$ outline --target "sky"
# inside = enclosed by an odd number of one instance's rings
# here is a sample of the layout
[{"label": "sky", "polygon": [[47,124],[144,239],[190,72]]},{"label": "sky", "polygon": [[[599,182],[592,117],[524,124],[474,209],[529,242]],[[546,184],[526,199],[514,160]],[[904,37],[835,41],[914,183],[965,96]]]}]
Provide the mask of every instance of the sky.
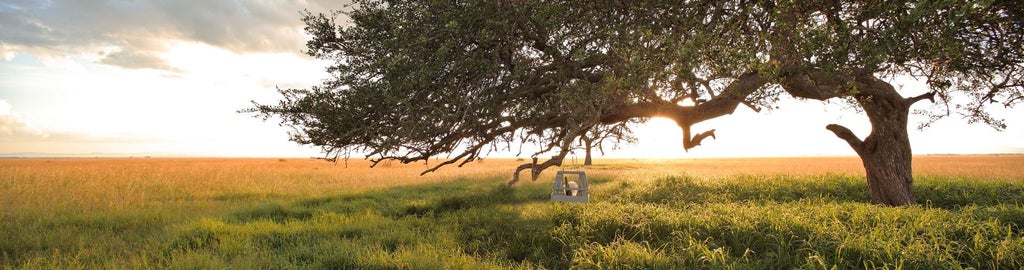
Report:
[{"label": "sky", "polygon": [[[122,155],[264,157],[320,157],[318,149],[287,141],[288,127],[236,112],[251,105],[250,101],[273,103],[279,98],[275,88],[304,88],[318,84],[326,75],[324,62],[303,55],[306,36],[303,32],[300,11],[325,12],[343,7],[338,1],[266,0],[145,0],[131,1],[55,0],[49,1],[7,0],[0,2],[0,155],[14,156],[37,152],[52,155]],[[717,137],[688,152],[682,150],[680,130],[668,119],[654,119],[634,129],[639,142],[606,153],[608,157],[632,158],[750,157],[761,156],[854,156],[854,152],[823,127],[834,122],[848,127],[863,138],[870,130],[866,117],[841,102],[804,101],[786,98],[775,111],[756,113],[741,106],[735,114],[695,125],[694,132],[715,128]],[[1009,127],[1001,132],[984,125],[970,125],[954,115],[922,131],[913,128],[923,119],[912,116],[910,130],[914,154],[969,154],[1024,153],[1024,107],[1000,111]],[[927,91],[920,83],[901,79],[894,83],[906,97]],[[488,156],[509,157],[515,153],[495,152]],[[931,105],[921,103],[914,108],[928,109]]]}]

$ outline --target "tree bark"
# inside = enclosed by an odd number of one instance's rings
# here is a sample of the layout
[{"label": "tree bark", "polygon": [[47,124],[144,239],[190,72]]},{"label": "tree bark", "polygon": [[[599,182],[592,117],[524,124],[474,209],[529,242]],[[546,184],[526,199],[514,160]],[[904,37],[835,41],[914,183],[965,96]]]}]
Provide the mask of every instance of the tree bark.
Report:
[{"label": "tree bark", "polygon": [[858,79],[858,89],[862,93],[854,96],[868,116],[872,127],[871,133],[861,142],[849,129],[835,124],[826,127],[838,137],[844,140],[857,152],[865,168],[868,188],[873,203],[891,206],[903,206],[916,204],[915,196],[912,187],[912,153],[907,130],[909,110],[912,104],[925,98],[933,99],[932,93],[910,98],[901,97],[890,84],[873,77]]}]

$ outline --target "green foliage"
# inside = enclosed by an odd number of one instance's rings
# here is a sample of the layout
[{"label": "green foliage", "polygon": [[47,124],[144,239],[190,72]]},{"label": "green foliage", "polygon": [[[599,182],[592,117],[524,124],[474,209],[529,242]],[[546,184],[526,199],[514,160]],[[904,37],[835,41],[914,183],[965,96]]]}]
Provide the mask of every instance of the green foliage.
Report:
[{"label": "green foliage", "polygon": [[859,89],[855,84],[901,74],[925,79],[943,103],[931,113],[934,120],[949,115],[952,107],[972,122],[983,122],[1002,129],[1002,121],[984,110],[990,104],[1014,105],[1024,100],[1024,27],[1018,6],[1010,1],[848,1],[826,0],[798,1],[599,1],[582,5],[574,1],[394,1],[358,0],[347,13],[305,14],[308,55],[333,63],[327,70],[331,77],[322,84],[308,89],[281,89],[283,99],[277,104],[258,104],[245,111],[259,113],[265,118],[280,117],[283,125],[293,127],[292,141],[321,147],[329,159],[356,153],[377,160],[419,161],[450,154],[454,161],[473,160],[489,150],[511,150],[516,143],[538,145],[535,157],[552,151],[562,158],[587,131],[602,138],[630,139],[626,124],[656,116],[672,117],[685,132],[684,147],[688,150],[713,133],[689,132],[693,124],[731,113],[742,103],[755,109],[774,108],[783,91],[800,98],[827,99],[887,95],[902,98],[898,93],[875,89]]},{"label": "green foliage", "polygon": [[548,203],[549,186],[544,183],[530,183],[511,189],[499,179],[471,179],[438,184],[404,186],[334,196],[291,198],[268,202],[258,199],[231,202],[236,210],[213,216],[171,220],[159,212],[134,214],[112,213],[68,213],[36,220],[20,219],[0,224],[5,239],[1,243],[3,268],[160,268],[183,269],[209,268],[432,269],[518,269],[522,268],[651,269],[735,268],[744,269],[787,269],[791,268],[1012,269],[1024,268],[1024,185],[1018,181],[994,181],[929,177],[915,180],[923,206],[896,208],[871,205],[860,177],[845,175],[742,175],[724,178],[669,176],[646,179],[596,179],[590,204]]},{"label": "green foliage", "polygon": [[[322,86],[304,90],[282,90],[285,100],[276,106],[258,105],[253,111],[282,117],[285,123],[299,128],[292,139],[300,143],[322,146],[330,157],[358,150],[383,159],[393,158],[405,162],[423,160],[464,147],[468,148],[460,158],[474,159],[485,146],[505,144],[514,141],[556,142],[559,146],[567,132],[580,133],[595,125],[595,106],[605,99],[593,84],[601,78],[589,78],[563,64],[597,66],[601,63],[584,63],[596,48],[584,41],[571,42],[579,31],[594,29],[594,23],[585,16],[574,16],[568,5],[513,4],[496,2],[417,1],[384,3],[377,1],[357,1],[358,8],[344,15],[344,23],[338,23],[333,16],[307,14],[304,20],[313,39],[308,42],[309,55],[335,62],[328,70],[333,78]],[[547,44],[549,36],[567,44]],[[574,30],[551,28],[547,25],[560,25]],[[579,47],[570,51],[561,46]]]}]

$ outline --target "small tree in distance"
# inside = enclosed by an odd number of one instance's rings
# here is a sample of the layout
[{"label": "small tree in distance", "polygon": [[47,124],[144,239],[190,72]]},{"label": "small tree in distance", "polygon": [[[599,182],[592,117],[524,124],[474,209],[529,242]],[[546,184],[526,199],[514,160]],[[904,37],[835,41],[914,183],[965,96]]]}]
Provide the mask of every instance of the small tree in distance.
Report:
[{"label": "small tree in distance", "polygon": [[632,132],[628,125],[629,122],[622,122],[614,125],[599,125],[579,136],[579,141],[585,156],[583,165],[593,165],[593,159],[592,154],[594,147],[603,155],[605,154],[604,149],[604,143],[606,139],[613,140],[611,147],[616,148],[621,143],[634,143],[637,139],[632,134]]},{"label": "small tree in distance", "polygon": [[[839,124],[826,127],[853,148],[863,161],[872,202],[887,205],[915,204],[912,188],[911,152],[907,129],[910,107],[923,99],[937,104],[927,111],[932,121],[958,112],[970,122],[981,122],[1003,129],[1000,119],[987,113],[987,105],[1013,106],[1024,100],[1024,23],[1019,8],[1010,1],[704,1],[622,1],[581,4],[575,1],[420,1],[402,2],[357,0],[352,12],[305,15],[309,55],[335,62],[327,69],[333,78],[314,88],[282,90],[283,98],[277,105],[256,104],[250,111],[282,118],[284,124],[295,128],[292,141],[320,146],[331,159],[357,151],[373,161],[396,160],[404,163],[426,161],[433,156],[454,155],[423,173],[451,164],[471,162],[487,150],[509,149],[514,144],[536,144],[542,148],[531,156],[553,154],[550,160],[518,166],[510,183],[518,182],[520,171],[529,170],[533,179],[546,168],[559,165],[578,139],[592,142],[629,134],[629,130],[594,132],[659,116],[674,120],[683,131],[683,149],[690,150],[714,135],[714,130],[692,132],[691,125],[732,113],[740,104],[756,110],[774,108],[780,94],[815,100],[844,99],[858,105],[868,115],[873,131],[863,140]],[[915,94],[905,98],[887,80],[905,75],[927,81],[930,89],[913,89]]]}]

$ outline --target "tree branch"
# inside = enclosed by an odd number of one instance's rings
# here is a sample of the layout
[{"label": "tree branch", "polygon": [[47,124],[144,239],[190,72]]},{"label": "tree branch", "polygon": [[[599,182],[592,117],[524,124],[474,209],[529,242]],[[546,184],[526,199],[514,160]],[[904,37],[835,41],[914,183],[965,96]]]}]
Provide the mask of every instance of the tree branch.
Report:
[{"label": "tree branch", "polygon": [[843,126],[836,124],[830,124],[826,126],[826,129],[834,133],[838,137],[843,140],[845,140],[860,156],[862,149],[863,141],[858,138],[854,133],[847,128]]},{"label": "tree branch", "polygon": [[781,83],[782,88],[788,93],[794,97],[818,100],[825,100],[842,95],[836,92],[841,89],[844,83],[850,79],[836,75],[832,75],[816,71],[809,71],[785,76]]},{"label": "tree branch", "polygon": [[934,103],[934,98],[936,94],[937,93],[933,91],[921,95],[905,99],[905,103],[908,107],[909,106],[919,101],[926,99],[930,100],[929,101]]},{"label": "tree branch", "polygon": [[[569,131],[565,131],[561,141],[561,145],[558,146],[560,150],[559,153],[543,163],[537,165],[537,159],[535,156],[532,163],[523,164],[517,167],[513,175],[513,179],[509,181],[508,185],[511,186],[519,181],[520,172],[527,169],[531,169],[531,180],[536,181],[540,173],[551,166],[561,166],[565,157],[571,150],[572,143],[577,140],[579,136],[583,135],[594,126],[585,126]],[[537,152],[537,154],[546,152],[553,148],[554,144],[549,145],[548,149]]]},{"label": "tree branch", "polygon": [[511,186],[518,182],[520,173],[524,170],[529,169],[531,173],[531,181],[536,181],[540,173],[546,169],[552,166],[561,166],[563,160],[565,156],[568,152],[563,152],[540,164],[537,164],[537,159],[535,156],[532,163],[523,164],[517,167],[513,175],[512,180],[508,182],[508,185]]},{"label": "tree branch", "polygon": [[694,106],[694,111],[692,117],[686,121],[691,124],[695,124],[710,119],[716,118],[725,115],[732,114],[739,105],[746,101],[747,96],[758,90],[767,83],[766,79],[756,72],[748,72],[736,78],[736,79],[716,95],[709,100]]},{"label": "tree branch", "polygon": [[694,124],[725,115],[733,113],[738,106],[747,102],[745,98],[768,82],[755,72],[749,72],[739,77],[717,95],[707,101],[690,106],[684,106],[664,100],[659,99],[652,102],[637,103],[619,106],[601,118],[601,123],[608,124],[624,121],[636,117],[650,117],[661,116],[673,119],[682,130],[683,134],[683,146],[687,151],[701,144],[703,140],[709,137],[715,138],[714,129],[691,136],[690,128]]},{"label": "tree branch", "polygon": [[761,112],[761,108],[756,106],[752,103],[748,101],[743,101],[742,104],[746,106],[752,110],[757,113]]},{"label": "tree branch", "polygon": [[713,129],[694,135],[692,139],[685,135],[683,143],[684,145],[684,150],[688,151],[690,149],[700,145],[703,139],[709,137],[716,138],[714,133],[716,129]]}]

